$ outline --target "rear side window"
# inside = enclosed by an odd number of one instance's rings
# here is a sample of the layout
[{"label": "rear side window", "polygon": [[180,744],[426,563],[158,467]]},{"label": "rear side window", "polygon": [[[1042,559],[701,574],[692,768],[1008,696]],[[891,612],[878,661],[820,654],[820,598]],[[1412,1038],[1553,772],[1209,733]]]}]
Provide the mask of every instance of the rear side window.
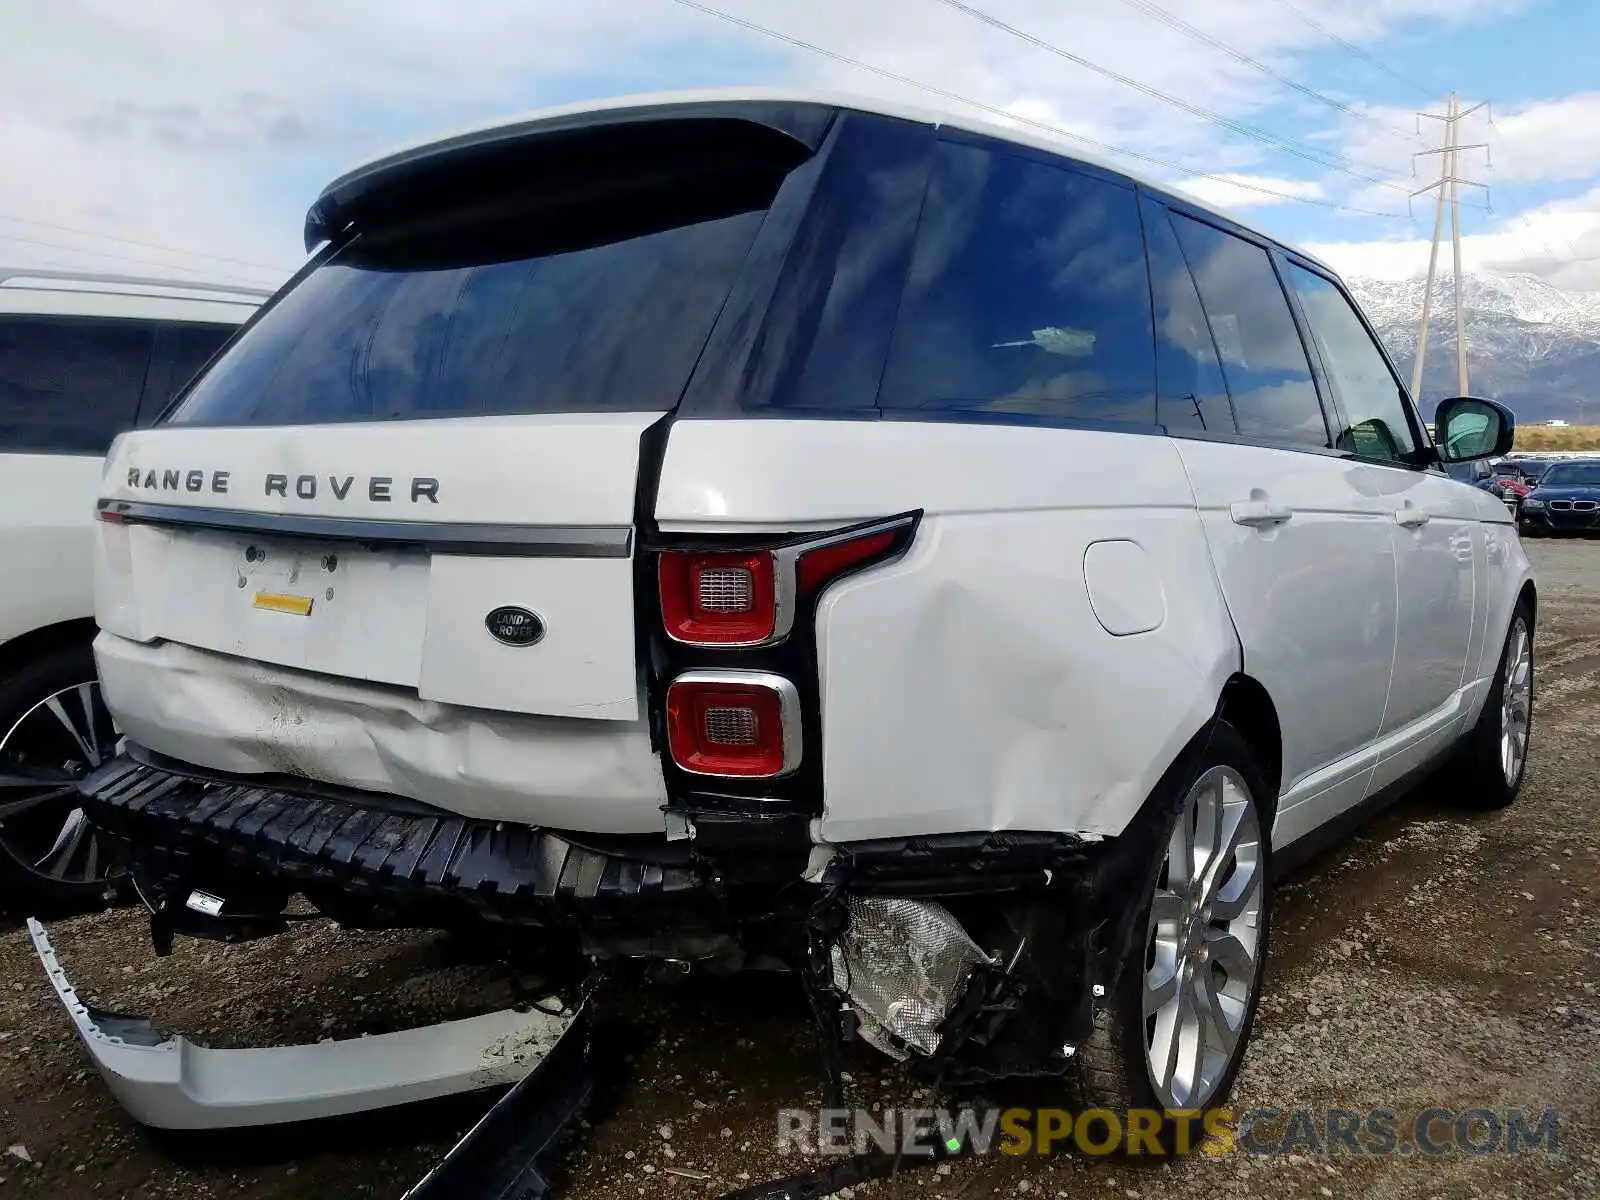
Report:
[{"label": "rear side window", "polygon": [[1327,429],[1299,333],[1268,253],[1257,245],[1176,213],[1171,218],[1205,309],[1232,402],[1239,434],[1254,440],[1289,445],[1329,446]]},{"label": "rear side window", "polygon": [[342,248],[266,311],[190,392],[171,417],[177,423],[238,425],[312,423],[486,414],[669,410],[677,400],[740,269],[783,173],[749,156],[723,155],[710,170],[695,162],[692,150],[658,161],[629,158],[502,176],[491,190],[464,185],[446,207],[389,217]]},{"label": "rear side window", "polygon": [[1135,191],[1089,174],[1012,155],[945,143],[938,148],[880,397],[882,409],[1011,414],[1052,419],[1155,423],[1155,373],[1149,284]]},{"label": "rear side window", "polygon": [[679,411],[686,416],[767,415],[795,417],[877,413],[877,398],[927,181],[935,133],[926,125],[852,112],[842,114],[823,149],[785,182],[751,251],[750,264],[727,304]]},{"label": "rear side window", "polygon": [[1217,353],[1194,283],[1164,206],[1145,200],[1143,208],[1155,317],[1159,422],[1169,430],[1235,434],[1236,428]]},{"label": "rear side window", "polygon": [[151,331],[145,323],[100,318],[0,315],[0,451],[103,455],[113,437],[134,425],[150,359]]}]

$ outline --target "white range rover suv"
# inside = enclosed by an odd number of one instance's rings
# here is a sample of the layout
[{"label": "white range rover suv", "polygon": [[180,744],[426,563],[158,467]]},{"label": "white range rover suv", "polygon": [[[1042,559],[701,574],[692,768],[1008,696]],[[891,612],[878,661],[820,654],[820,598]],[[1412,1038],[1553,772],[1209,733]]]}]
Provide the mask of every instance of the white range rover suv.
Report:
[{"label": "white range rover suv", "polygon": [[1503,806],[1521,786],[1528,742],[1535,583],[1504,504],[1443,474],[1441,463],[1505,452],[1513,418],[1485,400],[1444,401],[1438,450],[1369,326],[1328,267],[1204,206],[1028,135],[866,102],[777,94],[654,98],[564,110],[395,153],[334,181],[308,212],[311,258],[157,427],[120,437],[107,460],[100,504],[96,657],[127,752],[81,785],[94,820],[126,842],[160,951],[175,932],[239,938],[273,931],[292,892],[351,925],[465,927],[494,921],[554,959],[791,964],[815,1001],[825,1047],[842,1031],[955,1081],[1042,1075],[1080,1103],[1202,1108],[1226,1094],[1249,1037],[1270,930],[1269,875],[1433,766],[1452,768],[1463,800]]},{"label": "white range rover suv", "polygon": [[103,454],[117,433],[151,423],[172,397],[269,293],[174,280],[0,268],[0,574],[5,578],[0,593],[0,893],[66,901],[92,898],[102,889],[105,864],[78,805],[73,782],[108,754],[115,739],[99,697],[92,657],[92,544]]}]

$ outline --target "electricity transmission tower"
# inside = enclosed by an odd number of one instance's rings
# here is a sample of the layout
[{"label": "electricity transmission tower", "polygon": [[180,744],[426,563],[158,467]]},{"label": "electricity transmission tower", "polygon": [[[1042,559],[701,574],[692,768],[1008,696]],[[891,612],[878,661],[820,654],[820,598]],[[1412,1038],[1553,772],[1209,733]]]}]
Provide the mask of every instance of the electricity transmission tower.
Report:
[{"label": "electricity transmission tower", "polygon": [[1488,149],[1488,143],[1460,145],[1458,127],[1463,118],[1488,105],[1484,102],[1462,109],[1456,92],[1449,94],[1446,114],[1418,113],[1418,132],[1423,117],[1444,123],[1444,145],[1418,154],[1440,156],[1440,173],[1437,181],[1412,193],[1413,197],[1436,191],[1436,208],[1417,352],[1413,368],[1412,395],[1420,397],[1445,207],[1449,206],[1453,257],[1453,284],[1458,390],[1459,395],[1469,395],[1467,355],[1463,315],[1463,286],[1460,243],[1459,188],[1463,185],[1483,188],[1487,195],[1487,186],[1457,175],[1457,156],[1462,150]]}]

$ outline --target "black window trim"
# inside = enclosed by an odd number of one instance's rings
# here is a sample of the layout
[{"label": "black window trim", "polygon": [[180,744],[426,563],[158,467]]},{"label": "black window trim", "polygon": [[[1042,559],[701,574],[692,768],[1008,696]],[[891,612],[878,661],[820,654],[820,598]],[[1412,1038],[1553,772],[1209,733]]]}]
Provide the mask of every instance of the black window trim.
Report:
[{"label": "black window trim", "polygon": [[[1149,198],[1165,207],[1170,215],[1176,214],[1236,237],[1265,251],[1287,305],[1304,353],[1323,420],[1328,445],[1320,447],[1300,442],[1281,442],[1236,432],[1232,434],[1176,429],[1166,431],[1168,436],[1315,454],[1347,459],[1350,455],[1334,446],[1330,416],[1331,395],[1325,393],[1319,375],[1320,362],[1308,340],[1308,333],[1277,259],[1283,248],[1271,239],[1226,219],[1194,207],[1154,189],[1146,189],[1140,188]],[[1200,304],[1210,331],[1210,315],[1202,294]],[[1234,401],[1230,385],[1228,393],[1231,409]]]},{"label": "black window trim", "polygon": [[[1283,247],[1278,247],[1274,256],[1283,258],[1285,264],[1301,268],[1334,287],[1356,315],[1362,328],[1378,351],[1396,386],[1403,413],[1410,424],[1412,438],[1422,458],[1411,461],[1399,461],[1367,457],[1353,451],[1341,451],[1341,456],[1369,465],[1414,472],[1434,468],[1442,475],[1442,466],[1434,460],[1434,443],[1391,356],[1359,305],[1339,278],[1326,268]],[[1321,359],[1320,353],[1310,332],[1309,321],[1292,286],[1288,286],[1292,307],[1316,362],[1315,372],[1327,381],[1327,392],[1343,428],[1349,426],[1349,415]]]}]

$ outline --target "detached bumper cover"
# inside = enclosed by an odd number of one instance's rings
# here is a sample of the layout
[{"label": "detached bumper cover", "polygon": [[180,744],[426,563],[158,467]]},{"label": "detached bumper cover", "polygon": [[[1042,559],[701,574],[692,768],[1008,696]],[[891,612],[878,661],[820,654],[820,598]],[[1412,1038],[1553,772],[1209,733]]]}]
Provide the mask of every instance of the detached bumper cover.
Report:
[{"label": "detached bumper cover", "polygon": [[38,957],[92,1059],[121,1105],[140,1123],[157,1128],[197,1130],[257,1126],[345,1115],[512,1083],[528,1074],[558,1043],[575,1018],[532,1010],[523,1014],[508,1010],[426,1027],[349,1040],[273,1048],[207,1049],[178,1036],[163,1039],[145,1019],[106,1013],[85,1003],[69,982],[41,924],[30,918],[27,925]]}]

